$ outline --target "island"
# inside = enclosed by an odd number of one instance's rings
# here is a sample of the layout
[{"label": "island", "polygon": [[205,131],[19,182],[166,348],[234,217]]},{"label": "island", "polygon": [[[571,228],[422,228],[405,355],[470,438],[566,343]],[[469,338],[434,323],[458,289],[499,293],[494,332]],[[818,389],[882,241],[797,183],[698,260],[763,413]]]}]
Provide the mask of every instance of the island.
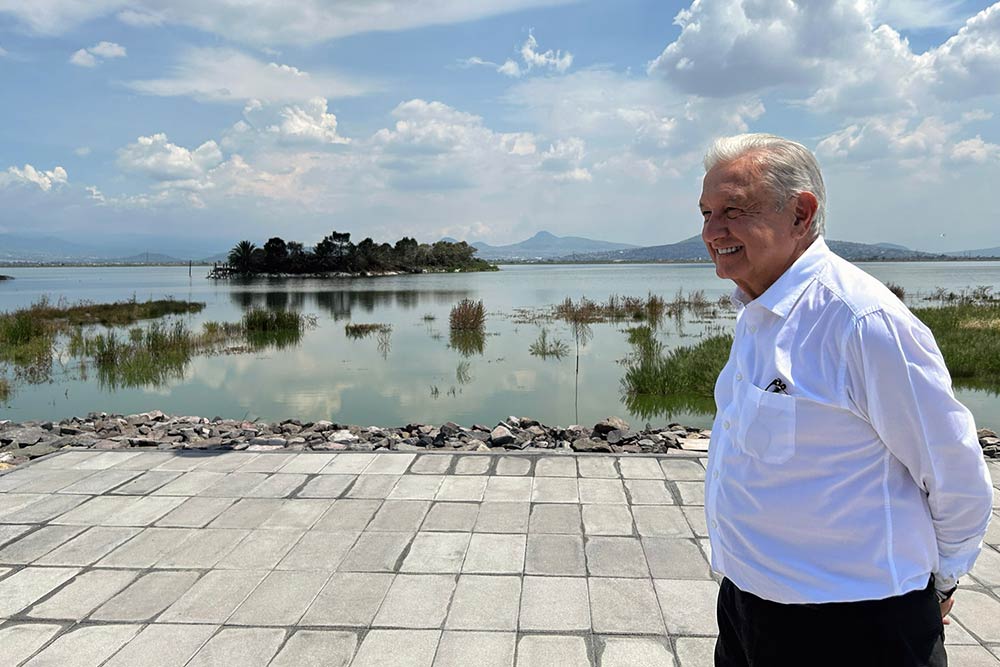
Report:
[{"label": "island", "polygon": [[209,274],[209,278],[220,278],[261,275],[354,277],[359,276],[394,275],[406,273],[494,271],[499,267],[485,260],[474,257],[478,249],[463,242],[439,241],[432,244],[423,244],[410,237],[403,237],[393,244],[376,242],[368,236],[356,244],[352,242],[350,233],[333,231],[311,249],[296,241],[286,241],[279,237],[272,237],[260,248],[248,240],[242,240],[231,249],[226,264],[216,265]]}]

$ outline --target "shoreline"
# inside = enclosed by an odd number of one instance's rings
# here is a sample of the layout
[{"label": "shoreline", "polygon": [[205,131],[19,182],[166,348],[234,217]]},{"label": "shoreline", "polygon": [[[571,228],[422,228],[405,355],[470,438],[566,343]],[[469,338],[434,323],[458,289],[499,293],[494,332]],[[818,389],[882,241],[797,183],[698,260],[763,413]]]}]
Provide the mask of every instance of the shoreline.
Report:
[{"label": "shoreline", "polygon": [[55,421],[0,422],[0,472],[67,447],[113,450],[118,449],[228,451],[421,451],[506,453],[581,452],[628,454],[707,453],[710,430],[673,424],[660,428],[632,430],[627,422],[617,417],[609,417],[592,426],[547,426],[527,417],[508,417],[491,427],[477,423],[469,427],[450,422],[438,425],[415,423],[395,427],[359,426],[323,420],[312,422],[289,419],[270,423],[245,420],[169,415],[157,410],[133,415],[97,413]]},{"label": "shoreline", "polygon": [[[468,428],[449,421],[440,425],[413,423],[398,427],[358,426],[327,421],[305,422],[293,418],[271,423],[243,420],[170,415],[157,410],[133,415],[91,413],[84,417],[73,417],[57,421],[0,422],[0,472],[67,447],[108,450],[120,449],[222,451],[418,451],[510,453],[521,452],[537,454],[547,452],[629,454],[707,454],[711,430],[674,424],[661,428],[632,430],[627,422],[617,417],[608,417],[592,426],[546,426],[531,418],[510,416],[491,427],[477,423]],[[1000,458],[1000,439],[992,429],[978,429],[979,442],[986,458]]]}]

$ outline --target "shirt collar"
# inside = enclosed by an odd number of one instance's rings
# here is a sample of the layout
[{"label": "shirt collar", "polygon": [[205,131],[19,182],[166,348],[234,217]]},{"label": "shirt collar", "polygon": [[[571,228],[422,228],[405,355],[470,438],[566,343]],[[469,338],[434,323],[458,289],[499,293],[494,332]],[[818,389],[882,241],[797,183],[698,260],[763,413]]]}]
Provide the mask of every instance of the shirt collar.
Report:
[{"label": "shirt collar", "polygon": [[770,311],[783,319],[808,286],[821,272],[825,267],[829,258],[832,253],[822,237],[817,237],[799,258],[760,296],[754,299],[738,288],[732,294],[731,299],[735,305],[744,307],[754,304]]}]

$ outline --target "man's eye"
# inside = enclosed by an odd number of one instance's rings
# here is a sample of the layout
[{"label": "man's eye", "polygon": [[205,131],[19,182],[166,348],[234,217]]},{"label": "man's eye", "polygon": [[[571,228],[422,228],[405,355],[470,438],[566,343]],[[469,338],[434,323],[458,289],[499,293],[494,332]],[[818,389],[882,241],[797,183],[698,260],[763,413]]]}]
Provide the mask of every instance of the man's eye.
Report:
[{"label": "man's eye", "polygon": [[742,209],[732,207],[728,207],[724,210],[724,214],[727,219],[732,220],[736,219],[742,216],[744,212]]}]

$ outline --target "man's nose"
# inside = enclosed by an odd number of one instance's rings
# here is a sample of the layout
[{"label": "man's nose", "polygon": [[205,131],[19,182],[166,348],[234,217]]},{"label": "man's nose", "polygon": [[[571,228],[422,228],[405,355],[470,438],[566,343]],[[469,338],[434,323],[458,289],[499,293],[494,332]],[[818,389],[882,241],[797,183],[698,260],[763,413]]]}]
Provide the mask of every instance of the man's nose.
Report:
[{"label": "man's nose", "polygon": [[720,214],[712,213],[703,224],[702,237],[704,241],[709,242],[723,237],[727,234],[728,230],[724,217]]}]

